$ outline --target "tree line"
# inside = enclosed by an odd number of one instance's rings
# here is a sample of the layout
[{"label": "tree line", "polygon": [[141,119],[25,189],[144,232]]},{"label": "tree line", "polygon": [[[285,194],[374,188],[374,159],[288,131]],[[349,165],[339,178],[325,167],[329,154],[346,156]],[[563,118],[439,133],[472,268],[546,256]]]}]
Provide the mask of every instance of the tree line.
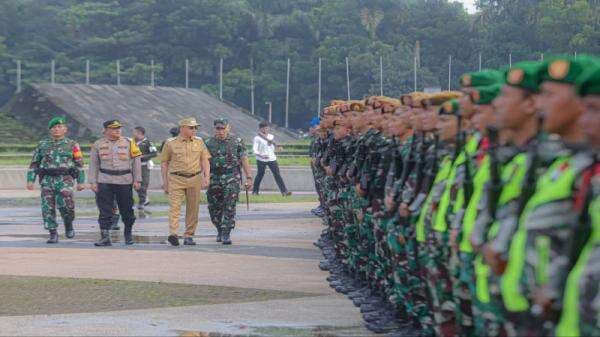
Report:
[{"label": "tree line", "polygon": [[273,120],[283,125],[287,59],[291,60],[290,127],[306,128],[306,122],[317,113],[317,62],[322,57],[322,102],[346,96],[346,71],[345,58],[349,56],[352,99],[380,92],[379,61],[383,59],[383,94],[394,96],[413,90],[413,63],[417,42],[419,46],[417,81],[419,90],[428,87],[448,88],[448,55],[452,56],[451,83],[456,83],[461,73],[478,69],[479,54],[484,68],[508,65],[510,54],[513,62],[559,53],[600,53],[600,0],[477,0],[478,12],[469,15],[460,3],[441,0],[112,0],[97,1],[62,0],[5,0],[0,2],[0,104],[4,104],[13,95],[16,84],[16,59],[22,60],[22,77],[25,82],[50,81],[50,60],[56,61],[56,81],[60,83],[85,83],[85,60],[91,60],[91,83],[116,83],[115,60],[121,60],[121,84],[149,84],[150,63],[153,59],[156,85],[183,86],[185,82],[185,60],[189,59],[189,85],[219,95],[219,59],[224,58],[223,98],[250,110],[251,61],[253,65],[256,112],[263,117],[267,116],[266,101],[273,102]]}]

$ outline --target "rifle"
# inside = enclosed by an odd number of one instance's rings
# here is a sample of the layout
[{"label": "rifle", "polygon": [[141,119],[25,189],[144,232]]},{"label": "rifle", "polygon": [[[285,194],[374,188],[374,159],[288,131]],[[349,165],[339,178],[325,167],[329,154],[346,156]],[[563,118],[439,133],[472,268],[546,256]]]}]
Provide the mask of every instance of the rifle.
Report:
[{"label": "rifle", "polygon": [[416,195],[421,191],[425,165],[425,159],[427,150],[426,141],[425,142],[426,137],[426,133],[424,131],[421,136],[420,145],[420,151],[418,159],[416,165],[416,174],[417,174],[416,178],[415,195]]},{"label": "rifle", "polygon": [[427,195],[432,186],[434,181],[437,174],[438,163],[439,159],[438,157],[439,143],[439,135],[436,133],[434,136],[433,152],[434,154],[431,170],[428,170],[426,174],[427,174],[426,183],[424,186],[424,190]]},{"label": "rifle", "polygon": [[[414,132],[413,135],[410,141],[411,141],[409,152],[407,155],[406,160],[404,160],[402,164],[402,168],[400,180],[397,188],[402,189],[408,179],[409,174],[412,170],[414,166],[415,162],[413,159],[416,149],[416,135]],[[401,193],[398,193],[395,197],[395,202],[398,203],[401,201]]]},{"label": "rifle", "polygon": [[249,205],[249,192],[248,188],[245,188],[246,198],[246,204],[248,212],[250,210]]},{"label": "rifle", "polygon": [[489,189],[488,200],[488,208],[490,215],[490,221],[491,223],[495,222],[496,218],[497,206],[502,188],[502,183],[500,175],[500,164],[497,151],[498,151],[499,143],[498,136],[499,130],[494,126],[491,125],[487,127],[487,134],[490,142],[490,146],[488,151],[490,160],[490,176],[491,188]]},{"label": "rifle", "polygon": [[541,112],[538,116],[538,130],[534,142],[530,148],[529,154],[530,160],[530,166],[525,177],[524,182],[523,190],[521,194],[518,202],[517,213],[517,219],[519,219],[525,209],[527,203],[530,198],[534,193],[536,188],[537,169],[540,164],[539,151],[539,147],[541,143],[542,125],[544,120],[544,116]]},{"label": "rifle", "polygon": [[473,192],[473,176],[471,172],[471,159],[466,147],[467,141],[466,131],[462,130],[462,115],[459,113],[457,113],[457,121],[458,125],[457,134],[457,143],[455,157],[456,158],[458,157],[459,151],[463,151],[465,158],[465,175],[463,184],[464,196],[466,201],[470,200]]}]

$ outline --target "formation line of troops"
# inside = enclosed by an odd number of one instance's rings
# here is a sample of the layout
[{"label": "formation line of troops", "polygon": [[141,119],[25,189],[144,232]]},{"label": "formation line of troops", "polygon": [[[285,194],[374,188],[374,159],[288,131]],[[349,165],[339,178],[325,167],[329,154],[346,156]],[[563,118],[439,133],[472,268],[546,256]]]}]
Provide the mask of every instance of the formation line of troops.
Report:
[{"label": "formation line of troops", "polygon": [[[124,244],[129,245],[134,244],[133,229],[136,219],[134,208],[133,189],[139,192],[138,208],[143,209],[149,202],[147,191],[149,175],[148,161],[157,154],[153,145],[145,136],[145,128],[135,127],[136,140],[122,136],[122,124],[118,119],[104,122],[103,137],[93,143],[90,150],[87,183],[84,167],[84,156],[79,144],[66,136],[68,131],[66,118],[58,116],[48,122],[49,135],[41,140],[34,152],[27,176],[27,189],[33,190],[37,178],[41,187],[41,204],[44,226],[49,232],[48,244],[57,244],[59,240],[56,208],[63,218],[66,238],[71,239],[75,237],[74,225],[75,215],[74,188],[81,192],[88,186],[94,192],[99,214],[100,240],[93,244],[100,247],[112,245],[110,231],[115,229],[115,207],[124,224]],[[201,189],[206,189],[211,220],[217,231],[217,241],[225,245],[232,244],[230,234],[235,226],[236,206],[241,185],[247,190],[252,188],[252,177],[245,145],[242,139],[230,134],[231,126],[226,119],[214,120],[214,135],[205,141],[196,135],[198,124],[194,117],[180,120],[177,135],[165,141],[160,156],[164,190],[169,200],[169,231],[168,242],[175,247],[179,245],[179,220],[182,202],[186,202],[184,245],[196,245],[193,239],[197,227]],[[245,178],[243,183],[242,172]]]},{"label": "formation line of troops", "polygon": [[320,122],[312,128],[311,161],[317,188],[323,207],[324,233],[316,245],[321,247],[326,258],[318,266],[331,272],[328,280],[333,288],[349,297],[361,310],[368,329],[394,336],[600,336],[600,162],[600,59],[587,55],[556,57],[544,62],[526,61],[501,70],[486,70],[465,74],[460,78],[461,91],[433,93],[414,92],[395,98],[374,96],[358,101],[334,101],[322,112]]}]

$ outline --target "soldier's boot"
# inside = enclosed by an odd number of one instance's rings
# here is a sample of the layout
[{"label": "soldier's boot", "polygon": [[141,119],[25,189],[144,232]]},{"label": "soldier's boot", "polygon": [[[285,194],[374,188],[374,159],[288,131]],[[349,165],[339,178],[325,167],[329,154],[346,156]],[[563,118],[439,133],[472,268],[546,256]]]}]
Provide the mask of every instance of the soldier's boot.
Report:
[{"label": "soldier's boot", "polygon": [[99,241],[94,243],[95,246],[99,247],[108,246],[112,246],[112,244],[110,236],[110,231],[107,229],[102,229],[101,232],[101,237]]},{"label": "soldier's boot", "polygon": [[231,229],[227,228],[224,228],[222,234],[222,244],[225,245],[231,245],[232,243],[231,238],[230,240],[230,235]]},{"label": "soldier's boot", "polygon": [[120,218],[120,214],[116,213],[114,214],[113,215],[112,221],[112,225],[110,229],[111,230],[120,230],[119,222]]},{"label": "soldier's boot", "polygon": [[217,228],[217,233],[216,242],[220,243],[221,241],[222,243],[222,237],[223,233],[221,228],[219,228],[221,227]]},{"label": "soldier's boot", "polygon": [[48,240],[47,241],[48,244],[54,244],[58,243],[59,239],[58,238],[58,231],[57,233],[56,229],[53,229],[51,230],[50,231],[50,236]]},{"label": "soldier's boot", "polygon": [[184,239],[184,245],[192,245],[190,246],[196,245],[196,241],[195,243],[192,237],[187,237],[185,238]]},{"label": "soldier's boot", "polygon": [[66,238],[70,239],[74,238],[75,234],[73,226],[73,223],[70,221],[65,221],[65,234]]},{"label": "soldier's boot", "polygon": [[124,240],[126,245],[133,245],[135,242],[133,238],[132,231],[132,226],[130,225],[126,225],[124,231]]}]

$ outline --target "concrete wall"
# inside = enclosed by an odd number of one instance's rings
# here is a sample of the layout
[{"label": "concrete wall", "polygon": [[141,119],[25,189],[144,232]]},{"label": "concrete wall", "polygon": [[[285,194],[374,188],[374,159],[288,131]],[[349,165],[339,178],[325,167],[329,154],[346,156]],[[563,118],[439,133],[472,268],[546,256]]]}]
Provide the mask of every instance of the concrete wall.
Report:
[{"label": "concrete wall", "polygon": [[[314,182],[310,168],[300,167],[280,167],[281,174],[287,187],[290,191],[311,192],[315,191]],[[2,167],[0,170],[0,189],[9,189],[7,190],[23,189],[26,184],[26,175],[27,169],[22,167]],[[278,189],[271,173],[267,167],[267,169],[261,186],[261,190],[268,191],[277,191]],[[160,168],[154,168],[151,173],[151,180],[150,189],[160,189],[162,182],[160,172]],[[256,176],[256,168],[252,168],[252,175]]]}]

